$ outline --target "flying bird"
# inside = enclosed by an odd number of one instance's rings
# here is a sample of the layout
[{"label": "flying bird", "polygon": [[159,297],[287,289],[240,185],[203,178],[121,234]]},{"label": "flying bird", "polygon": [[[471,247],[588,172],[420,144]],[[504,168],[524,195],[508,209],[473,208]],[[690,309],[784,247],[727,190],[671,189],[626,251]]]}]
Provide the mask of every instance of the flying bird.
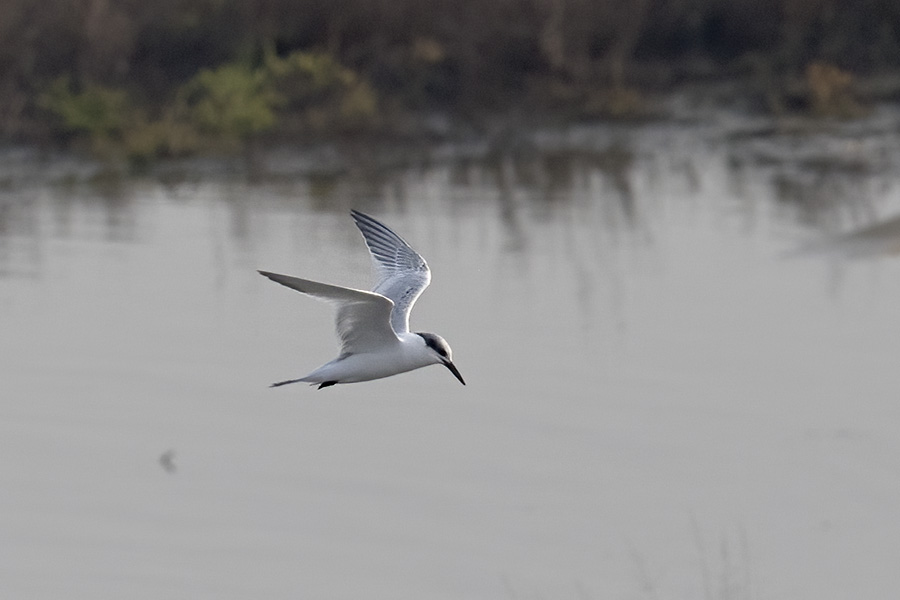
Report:
[{"label": "flying bird", "polygon": [[431,275],[427,262],[397,234],[376,219],[352,209],[351,214],[370,251],[378,280],[372,292],[322,283],[264,271],[260,274],[278,283],[316,298],[337,305],[336,330],[341,346],[339,356],[303,377],[274,383],[271,387],[300,382],[318,384],[318,389],[338,384],[361,382],[387,377],[434,364],[444,365],[465,386],[465,381],[454,364],[450,347],[440,335],[409,331],[409,314],[417,298],[430,283]]}]

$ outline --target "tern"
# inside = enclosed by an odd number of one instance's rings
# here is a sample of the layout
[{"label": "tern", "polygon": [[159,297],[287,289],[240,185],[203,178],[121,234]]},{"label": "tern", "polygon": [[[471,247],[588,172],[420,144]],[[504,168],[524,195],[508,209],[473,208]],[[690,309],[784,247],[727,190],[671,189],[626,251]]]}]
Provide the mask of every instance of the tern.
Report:
[{"label": "tern", "polygon": [[338,384],[361,382],[387,377],[434,364],[443,364],[465,386],[465,381],[454,364],[450,347],[443,338],[434,333],[409,332],[409,315],[414,303],[431,281],[430,270],[425,260],[398,235],[376,219],[352,209],[351,214],[370,251],[378,280],[372,292],[312,281],[264,271],[258,273],[278,283],[313,297],[337,305],[336,331],[341,343],[339,356],[303,377],[274,383],[270,387],[300,382],[318,384],[318,389]]}]

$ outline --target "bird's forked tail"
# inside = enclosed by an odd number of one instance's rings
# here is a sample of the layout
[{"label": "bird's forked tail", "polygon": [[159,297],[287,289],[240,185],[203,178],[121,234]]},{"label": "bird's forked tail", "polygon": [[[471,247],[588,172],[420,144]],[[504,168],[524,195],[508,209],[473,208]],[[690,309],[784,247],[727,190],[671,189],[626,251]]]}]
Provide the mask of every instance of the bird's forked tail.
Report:
[{"label": "bird's forked tail", "polygon": [[334,385],[338,383],[337,381],[332,381],[318,382],[314,381],[310,382],[306,377],[303,378],[288,380],[273,383],[268,387],[277,387],[285,385],[294,383],[303,382],[310,383],[310,385],[314,385],[318,384],[318,389],[320,389]]}]

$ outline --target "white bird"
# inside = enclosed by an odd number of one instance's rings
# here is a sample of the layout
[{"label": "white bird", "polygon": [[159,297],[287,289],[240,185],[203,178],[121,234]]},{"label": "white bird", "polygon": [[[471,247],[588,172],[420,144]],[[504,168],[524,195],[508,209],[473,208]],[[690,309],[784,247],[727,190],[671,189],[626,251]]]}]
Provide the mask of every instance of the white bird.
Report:
[{"label": "white bird", "polygon": [[300,382],[319,384],[319,389],[340,383],[351,383],[383,378],[434,364],[444,364],[464,386],[465,382],[452,361],[451,349],[444,339],[433,333],[410,333],[409,328],[409,314],[415,301],[431,281],[429,266],[400,236],[370,216],[351,209],[351,214],[370,251],[378,279],[376,286],[371,292],[337,286],[264,271],[258,272],[276,282],[321,300],[337,305],[336,330],[341,343],[340,356],[303,377],[274,383],[271,387]]}]

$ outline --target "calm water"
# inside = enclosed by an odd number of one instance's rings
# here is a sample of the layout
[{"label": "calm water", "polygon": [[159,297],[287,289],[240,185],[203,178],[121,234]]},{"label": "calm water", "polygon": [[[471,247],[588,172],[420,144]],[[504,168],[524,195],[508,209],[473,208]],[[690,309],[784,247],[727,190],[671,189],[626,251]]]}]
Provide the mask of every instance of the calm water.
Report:
[{"label": "calm water", "polygon": [[[891,115],[877,115],[870,122],[823,131],[762,135],[744,123],[537,132],[513,151],[479,146],[431,149],[410,162],[383,167],[356,160],[349,169],[297,166],[275,156],[260,183],[188,166],[133,181],[91,177],[91,166],[8,152],[0,163],[0,598],[55,598],[792,598],[890,597],[900,586],[900,368],[900,234],[898,129]],[[445,336],[468,387],[438,366],[376,382],[317,390],[304,386],[267,389],[268,383],[302,375],[335,356],[331,308],[260,278],[257,267],[362,288],[372,283],[368,255],[347,211],[353,206],[391,225],[428,259],[435,278],[413,313],[413,327]]]}]

